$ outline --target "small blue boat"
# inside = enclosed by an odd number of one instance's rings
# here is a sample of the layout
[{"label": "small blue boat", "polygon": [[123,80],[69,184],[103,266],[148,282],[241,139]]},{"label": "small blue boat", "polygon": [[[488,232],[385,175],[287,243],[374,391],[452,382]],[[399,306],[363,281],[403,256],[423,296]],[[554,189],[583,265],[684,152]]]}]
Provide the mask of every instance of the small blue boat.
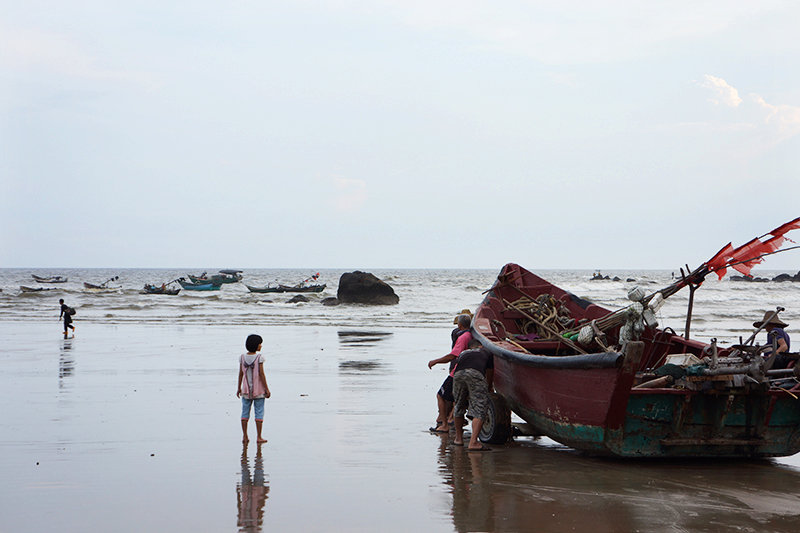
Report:
[{"label": "small blue boat", "polygon": [[213,283],[193,283],[182,280],[178,280],[178,282],[184,290],[203,291],[218,291],[221,289],[221,285],[217,285]]}]

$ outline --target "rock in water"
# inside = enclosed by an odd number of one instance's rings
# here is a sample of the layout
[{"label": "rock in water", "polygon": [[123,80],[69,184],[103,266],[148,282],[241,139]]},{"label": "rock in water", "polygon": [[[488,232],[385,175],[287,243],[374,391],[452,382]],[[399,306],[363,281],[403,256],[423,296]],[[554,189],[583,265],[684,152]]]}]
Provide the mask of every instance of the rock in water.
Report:
[{"label": "rock in water", "polygon": [[800,281],[800,271],[794,276],[788,273],[780,274],[772,279],[772,281],[780,282],[789,281],[796,282]]},{"label": "rock in water", "polygon": [[395,293],[391,286],[382,281],[372,274],[367,272],[355,271],[356,272],[345,273],[340,277],[337,294],[337,297],[341,303],[356,303],[378,305],[393,305],[399,303],[399,298]]},{"label": "rock in water", "polygon": [[286,302],[289,303],[298,303],[307,302],[310,300],[302,294],[298,294]]},{"label": "rock in water", "polygon": [[326,298],[325,298],[320,301],[321,305],[326,306],[334,306],[339,305],[340,302],[339,302],[338,298],[334,297],[328,297]]}]

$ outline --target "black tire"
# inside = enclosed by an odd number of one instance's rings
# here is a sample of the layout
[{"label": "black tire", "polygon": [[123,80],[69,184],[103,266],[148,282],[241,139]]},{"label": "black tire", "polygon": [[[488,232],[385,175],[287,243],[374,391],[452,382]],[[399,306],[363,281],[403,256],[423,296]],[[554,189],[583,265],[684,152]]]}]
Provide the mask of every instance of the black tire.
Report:
[{"label": "black tire", "polygon": [[490,404],[479,437],[480,442],[492,444],[504,444],[512,437],[511,412],[504,399],[496,393],[490,393]]}]

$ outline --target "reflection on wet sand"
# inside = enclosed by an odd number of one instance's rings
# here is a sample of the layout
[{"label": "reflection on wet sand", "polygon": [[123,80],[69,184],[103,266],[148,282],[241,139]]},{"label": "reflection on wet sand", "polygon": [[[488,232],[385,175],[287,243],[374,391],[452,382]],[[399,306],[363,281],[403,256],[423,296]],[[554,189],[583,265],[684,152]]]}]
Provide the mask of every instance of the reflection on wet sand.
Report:
[{"label": "reflection on wet sand", "polygon": [[[340,330],[338,332],[340,347],[344,350],[349,351],[348,357],[354,357],[352,351],[357,351],[374,355],[374,353],[371,349],[379,343],[392,335],[391,332],[362,331]],[[339,364],[340,374],[346,374],[355,375],[365,373],[386,373],[387,369],[383,360],[372,358],[370,359],[352,359],[341,361]]]},{"label": "reflection on wet sand", "polygon": [[519,531],[523,530],[615,532],[624,531],[797,531],[800,526],[800,472],[794,468],[769,462],[673,461],[624,461],[587,457],[565,448],[542,445],[533,440],[526,439],[482,453],[467,452],[465,448],[451,446],[451,437],[443,435],[438,457],[441,476],[452,492],[452,519],[456,531]]},{"label": "reflection on wet sand", "polygon": [[365,347],[373,346],[377,344],[381,341],[394,334],[390,332],[362,331],[340,330],[338,333],[340,345],[344,348]]},{"label": "reflection on wet sand", "polygon": [[59,362],[59,388],[62,389],[65,387],[64,378],[72,376],[75,366],[75,362],[74,355],[72,351],[72,339],[65,339],[60,347]]},{"label": "reflection on wet sand", "polygon": [[363,372],[373,372],[380,371],[384,365],[381,361],[373,360],[359,361],[352,360],[348,361],[343,361],[339,363],[340,372],[344,374],[352,373],[353,374]]},{"label": "reflection on wet sand", "polygon": [[256,451],[252,477],[247,454],[248,443],[244,443],[241,459],[242,477],[236,488],[238,513],[237,524],[239,531],[251,533],[260,532],[263,522],[265,506],[270,487],[264,473],[263,460],[261,445],[256,445]]}]

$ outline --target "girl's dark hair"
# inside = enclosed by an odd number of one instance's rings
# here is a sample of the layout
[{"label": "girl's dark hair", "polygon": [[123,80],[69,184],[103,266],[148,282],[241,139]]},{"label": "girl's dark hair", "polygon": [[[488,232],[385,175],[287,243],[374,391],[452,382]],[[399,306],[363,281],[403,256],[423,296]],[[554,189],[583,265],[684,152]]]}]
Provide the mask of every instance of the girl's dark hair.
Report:
[{"label": "girl's dark hair", "polygon": [[247,337],[245,344],[246,348],[249,352],[255,352],[258,348],[258,347],[263,341],[262,337],[256,334],[252,334]]}]

